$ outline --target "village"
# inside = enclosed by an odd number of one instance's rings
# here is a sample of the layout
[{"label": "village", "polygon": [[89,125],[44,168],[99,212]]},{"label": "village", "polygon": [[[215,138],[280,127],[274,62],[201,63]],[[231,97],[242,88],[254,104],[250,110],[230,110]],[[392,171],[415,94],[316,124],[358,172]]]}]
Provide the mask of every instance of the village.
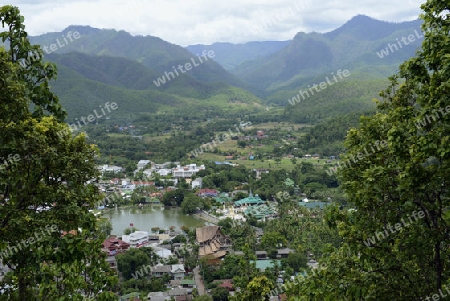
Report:
[{"label": "village", "polygon": [[[142,175],[141,180],[113,177],[121,173],[122,168],[118,166],[103,165],[97,167],[103,176],[109,174],[109,180],[103,180],[98,184],[99,188],[106,196],[104,201],[95,211],[111,210],[117,206],[119,198],[142,209],[145,206],[164,206],[163,195],[178,190],[181,182],[200,199],[207,200],[213,204],[208,210],[197,208],[192,216],[205,220],[206,226],[190,228],[184,226],[177,230],[175,226],[167,227],[154,226],[150,228],[137,230],[132,223],[126,233],[111,235],[103,241],[103,251],[107,253],[107,261],[112,269],[121,274],[120,264],[117,259],[133,250],[139,249],[152,258],[151,263],[142,266],[127,277],[130,278],[144,280],[156,279],[165,286],[163,290],[149,292],[146,300],[191,300],[197,295],[211,294],[212,290],[208,289],[202,276],[202,264],[213,264],[223,260],[228,256],[245,256],[244,252],[234,247],[232,238],[222,230],[221,224],[231,223],[231,227],[246,227],[249,219],[262,223],[279,218],[279,208],[277,200],[264,200],[250,190],[240,189],[226,193],[212,188],[205,188],[201,177],[195,175],[206,169],[205,165],[189,164],[182,167],[179,162],[167,162],[159,164],[146,160],[139,160],[134,175]],[[297,252],[284,243],[270,251],[258,250],[253,251],[255,267],[263,272],[279,265],[281,260]],[[232,296],[235,292],[232,277],[228,279],[217,280],[208,287],[221,288]],[[298,205],[312,209],[322,209],[327,203],[308,200],[305,196],[299,195]],[[250,226],[258,244],[263,239],[264,231],[261,227]],[[122,300],[137,300],[139,293],[133,292],[122,296]],[[292,280],[294,276],[283,279],[284,271],[280,270],[276,281],[281,285],[285,280]],[[258,177],[265,173],[269,173],[269,170],[254,170]],[[287,179],[283,185],[294,186],[293,180]],[[313,266],[317,263],[311,256],[307,265]],[[281,198],[290,197],[285,191]],[[279,300],[277,294],[272,300]],[[135,197],[138,191],[140,197]],[[223,162],[216,162],[219,166]]]}]

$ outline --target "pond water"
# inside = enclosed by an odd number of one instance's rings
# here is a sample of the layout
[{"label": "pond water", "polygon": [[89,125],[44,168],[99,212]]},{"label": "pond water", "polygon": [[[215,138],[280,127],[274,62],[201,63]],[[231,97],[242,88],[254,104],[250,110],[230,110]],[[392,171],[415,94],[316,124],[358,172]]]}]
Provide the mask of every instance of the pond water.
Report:
[{"label": "pond water", "polygon": [[119,208],[110,210],[104,213],[102,216],[110,218],[113,229],[111,234],[119,235],[123,234],[124,229],[130,227],[130,223],[139,230],[151,232],[151,227],[158,227],[162,229],[167,229],[171,226],[175,226],[178,231],[181,226],[185,225],[189,227],[199,227],[205,225],[205,221],[190,215],[183,214],[180,209],[165,209],[161,206],[149,206],[142,209],[135,207]]}]

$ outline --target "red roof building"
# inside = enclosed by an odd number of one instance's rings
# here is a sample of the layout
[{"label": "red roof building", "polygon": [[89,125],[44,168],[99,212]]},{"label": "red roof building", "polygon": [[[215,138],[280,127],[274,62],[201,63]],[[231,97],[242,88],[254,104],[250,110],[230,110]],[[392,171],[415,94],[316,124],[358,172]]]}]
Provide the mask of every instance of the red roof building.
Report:
[{"label": "red roof building", "polygon": [[130,246],[129,244],[115,237],[109,237],[102,243],[103,249],[103,251],[108,252],[108,255],[113,256],[119,253],[126,251]]}]

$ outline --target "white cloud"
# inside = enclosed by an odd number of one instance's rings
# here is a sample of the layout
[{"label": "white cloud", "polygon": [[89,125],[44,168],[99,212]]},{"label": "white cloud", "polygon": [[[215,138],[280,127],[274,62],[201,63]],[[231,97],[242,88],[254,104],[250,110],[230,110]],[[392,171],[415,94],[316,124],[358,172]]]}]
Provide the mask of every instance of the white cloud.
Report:
[{"label": "white cloud", "polygon": [[196,0],[192,1],[178,0],[155,0],[151,1],[139,0],[98,0],[94,1],[82,0],[59,1],[55,0],[10,0],[11,5],[18,6],[25,18],[26,28],[30,35],[62,30],[70,25],[89,25],[93,27],[122,29],[134,34],[157,36],[167,41],[184,46],[191,44],[210,44],[216,42],[226,42],[239,43],[260,40],[290,40],[299,31],[309,32],[314,31],[323,32],[337,28],[356,15],[363,14],[382,20],[396,22],[416,19],[420,12],[420,0],[397,0],[394,5],[391,0],[325,0],[320,2],[312,0],[225,0]]}]

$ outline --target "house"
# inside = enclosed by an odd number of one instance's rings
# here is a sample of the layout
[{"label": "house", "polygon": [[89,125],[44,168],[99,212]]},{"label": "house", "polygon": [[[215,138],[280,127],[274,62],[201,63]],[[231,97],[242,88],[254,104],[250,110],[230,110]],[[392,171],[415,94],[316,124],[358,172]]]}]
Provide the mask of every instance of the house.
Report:
[{"label": "house", "polygon": [[151,267],[151,276],[154,277],[162,277],[165,275],[170,275],[171,273],[172,267],[169,265],[158,265]]},{"label": "house", "polygon": [[198,172],[205,169],[205,167],[206,166],[202,165],[198,167],[197,166],[196,164],[189,164],[185,166],[183,166],[183,167],[179,165],[175,168],[172,169],[173,173],[173,176],[176,178],[189,178],[191,177]]},{"label": "house", "polygon": [[181,287],[181,280],[170,280],[170,287],[174,288],[177,287]]},{"label": "house", "polygon": [[230,293],[230,291],[234,291],[234,286],[233,288],[232,280],[230,281],[224,281],[223,283],[219,284],[219,288],[220,287],[226,288]]},{"label": "house", "polygon": [[143,173],[146,178],[150,178],[151,177],[153,172],[152,169],[145,169],[143,172]]},{"label": "house", "polygon": [[168,293],[162,292],[150,292],[147,296],[147,300],[152,301],[166,301],[168,297],[169,301],[170,299],[167,294]]},{"label": "house", "polygon": [[188,301],[193,300],[193,296],[191,295],[187,295],[183,296],[177,296],[175,297],[175,301]]},{"label": "house", "polygon": [[171,273],[174,280],[181,280],[183,279],[185,275],[185,272],[184,265],[182,264],[171,265]]},{"label": "house", "polygon": [[138,161],[137,165],[137,169],[139,170],[143,169],[149,164],[151,164],[151,161],[149,160],[142,160]]},{"label": "house", "polygon": [[105,165],[98,166],[98,170],[102,173],[102,175],[105,173],[118,173],[122,171],[123,170],[122,167],[109,165],[105,164]]},{"label": "house", "polygon": [[219,194],[217,190],[213,189],[200,189],[197,193],[198,196],[203,197],[217,197]]},{"label": "house", "polygon": [[256,177],[257,179],[261,179],[261,175],[265,173],[266,174],[267,174],[271,171],[268,169],[263,168],[260,168],[252,170],[256,173]]},{"label": "house", "polygon": [[159,236],[157,235],[149,235],[148,238],[148,242],[151,243],[159,243],[160,241]]},{"label": "house", "polygon": [[109,265],[111,269],[116,269],[117,271],[117,261],[115,257],[116,256],[108,256],[106,259],[106,261]]},{"label": "house", "polygon": [[255,252],[257,259],[266,259],[267,257],[267,252],[265,251],[257,251]]},{"label": "house", "polygon": [[136,231],[128,235],[123,235],[122,238],[125,242],[129,243],[131,248],[138,248],[148,243],[149,237],[149,236],[148,232],[144,231]]},{"label": "house", "polygon": [[119,239],[114,236],[113,236],[104,240],[102,244],[102,250],[108,253],[109,256],[114,256],[118,253],[121,253],[126,251],[130,246],[130,244],[120,239]]},{"label": "house", "polygon": [[192,189],[198,188],[202,188],[202,178],[199,177],[192,181],[191,186]]},{"label": "house", "polygon": [[213,280],[213,283],[216,284],[217,282],[218,286],[217,284],[218,287],[223,287],[227,289],[229,291],[234,291],[233,283],[233,279],[223,279],[219,280]]},{"label": "house", "polygon": [[173,255],[171,251],[163,248],[157,247],[153,247],[154,250],[156,254],[157,255],[162,258],[165,259],[172,257]]},{"label": "house", "polygon": [[133,181],[132,180],[131,185],[134,185],[136,187],[141,187],[154,186],[155,184],[155,182],[153,181]]},{"label": "house", "polygon": [[184,288],[173,288],[172,290],[168,291],[168,295],[171,297],[183,296],[187,296],[188,294],[188,290]]},{"label": "house", "polygon": [[196,228],[196,240],[200,247],[199,250],[199,256],[202,257],[208,255],[212,255],[216,258],[220,258],[226,255],[228,249],[230,244],[229,238],[222,233],[219,226],[205,226],[200,228]]},{"label": "house", "polygon": [[168,175],[172,174],[172,170],[170,169],[158,169],[154,172],[158,173],[161,176],[168,176]]},{"label": "house", "polygon": [[184,288],[196,288],[196,284],[195,280],[185,279],[180,281],[180,285]]},{"label": "house", "polygon": [[283,248],[285,249],[278,249],[277,252],[277,258],[287,258],[290,253],[294,253],[294,250],[287,248]]}]

